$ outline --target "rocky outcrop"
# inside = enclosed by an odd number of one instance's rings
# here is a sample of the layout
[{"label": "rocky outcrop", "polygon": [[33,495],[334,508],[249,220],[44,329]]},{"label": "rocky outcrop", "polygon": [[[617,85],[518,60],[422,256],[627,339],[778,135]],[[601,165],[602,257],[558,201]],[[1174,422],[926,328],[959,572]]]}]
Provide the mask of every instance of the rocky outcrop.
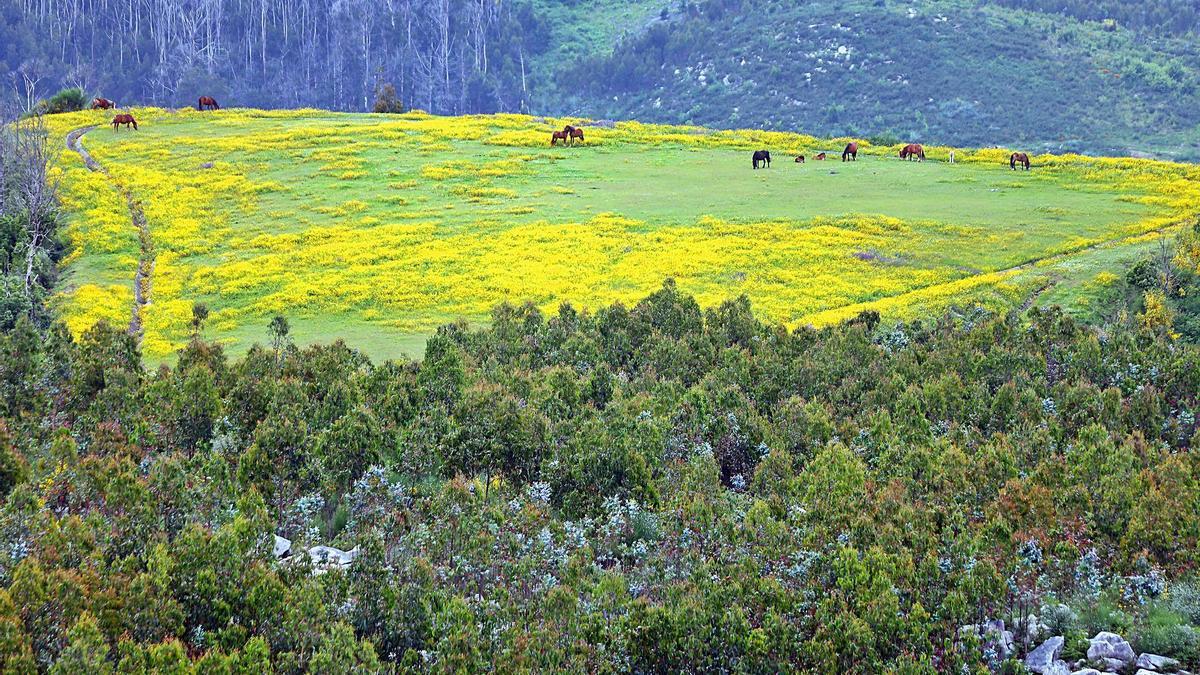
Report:
[{"label": "rocky outcrop", "polygon": [[1027,668],[1033,672],[1045,675],[1058,675],[1062,673],[1068,673],[1065,663],[1059,659],[1065,640],[1060,636],[1054,636],[1045,641],[1026,656],[1025,663]]},{"label": "rocky outcrop", "polygon": [[[329,546],[320,545],[307,548],[308,559],[312,567],[313,574],[321,574],[333,569],[346,569],[357,559],[359,552],[357,547],[348,551]],[[278,535],[274,535],[273,555],[276,559],[291,562],[295,560],[291,541]]]},{"label": "rocky outcrop", "polygon": [[1113,659],[1124,664],[1132,664],[1136,658],[1136,654],[1129,643],[1119,635],[1106,631],[1102,631],[1089,640],[1090,645],[1087,651],[1087,657],[1094,660],[1103,659]]}]

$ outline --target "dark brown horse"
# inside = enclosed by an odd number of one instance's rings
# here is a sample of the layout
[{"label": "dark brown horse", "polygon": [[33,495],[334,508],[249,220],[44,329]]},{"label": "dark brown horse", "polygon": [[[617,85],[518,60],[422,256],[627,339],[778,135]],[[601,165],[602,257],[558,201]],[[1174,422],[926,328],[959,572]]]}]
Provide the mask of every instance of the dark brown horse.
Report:
[{"label": "dark brown horse", "polygon": [[1010,168],[1015,170],[1018,164],[1022,165],[1026,171],[1030,170],[1030,166],[1031,164],[1030,159],[1027,153],[1019,152],[1015,152],[1010,157]]},{"label": "dark brown horse", "polygon": [[906,160],[924,161],[926,157],[923,147],[919,144],[914,143],[905,146],[899,153],[900,158]]},{"label": "dark brown horse", "polygon": [[805,156],[803,155],[797,155],[795,159],[796,164],[797,163],[801,163],[801,164],[805,163]]},{"label": "dark brown horse", "polygon": [[119,130],[119,126],[123,125],[127,127],[132,126],[133,131],[138,129],[138,125],[134,117],[130,114],[119,114],[113,117],[112,124],[115,132]]},{"label": "dark brown horse", "polygon": [[760,162],[763,168],[770,168],[771,157],[769,151],[765,150],[754,151],[752,159],[753,161],[753,168],[756,169],[760,168]]},{"label": "dark brown horse", "polygon": [[822,152],[823,153],[820,153],[815,156],[815,160],[820,161],[825,161],[827,156],[826,153]]},{"label": "dark brown horse", "polygon": [[856,161],[858,150],[858,144],[855,142],[850,142],[845,148],[842,154],[842,162],[851,161]]},{"label": "dark brown horse", "polygon": [[582,127],[577,127],[570,125],[566,125],[563,131],[567,136],[567,140],[572,145],[577,138],[580,142],[584,142],[584,135]]},{"label": "dark brown horse", "polygon": [[559,140],[562,140],[566,145],[569,141],[569,135],[567,131],[556,131],[552,133],[552,138],[551,145],[555,146]]},{"label": "dark brown horse", "polygon": [[207,96],[201,96],[198,100],[198,104],[197,109],[201,111],[208,109],[209,110],[219,110],[220,106],[214,98]]},{"label": "dark brown horse", "polygon": [[108,110],[116,107],[116,103],[108,99],[100,97],[96,97],[91,104],[91,109],[95,110],[97,109]]}]

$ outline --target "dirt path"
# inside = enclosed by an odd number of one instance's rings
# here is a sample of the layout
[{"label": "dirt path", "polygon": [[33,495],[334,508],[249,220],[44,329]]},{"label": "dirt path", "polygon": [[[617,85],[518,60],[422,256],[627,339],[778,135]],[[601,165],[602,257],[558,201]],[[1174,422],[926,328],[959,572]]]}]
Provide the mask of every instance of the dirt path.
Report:
[{"label": "dirt path", "polygon": [[103,174],[109,178],[111,183],[125,198],[133,226],[138,230],[140,251],[138,264],[133,281],[134,298],[128,332],[140,341],[143,333],[143,309],[150,304],[149,298],[155,259],[153,243],[148,223],[140,203],[134,196],[130,190],[115,180],[110,172],[91,156],[82,143],[82,136],[98,127],[91,125],[70,131],[66,137],[66,148],[77,153],[89,170]]}]

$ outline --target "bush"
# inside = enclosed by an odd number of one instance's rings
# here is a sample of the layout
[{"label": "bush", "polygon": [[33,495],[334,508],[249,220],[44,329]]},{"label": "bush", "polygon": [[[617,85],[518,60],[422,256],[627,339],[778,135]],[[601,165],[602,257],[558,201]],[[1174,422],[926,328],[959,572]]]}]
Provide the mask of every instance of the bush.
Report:
[{"label": "bush", "polygon": [[1184,617],[1170,609],[1166,604],[1153,606],[1145,617],[1145,623],[1137,629],[1131,642],[1139,652],[1146,652],[1170,657],[1190,665],[1196,663],[1200,656],[1200,631],[1187,624]]},{"label": "bush", "polygon": [[44,107],[45,113],[52,114],[71,112],[82,110],[85,106],[87,102],[85,95],[81,88],[75,87],[61,90],[47,101],[45,102]]},{"label": "bush", "polygon": [[375,102],[373,108],[373,112],[378,113],[387,113],[396,114],[403,113],[405,109],[402,103],[399,99],[395,88],[392,84],[388,83],[381,86],[377,92]]}]

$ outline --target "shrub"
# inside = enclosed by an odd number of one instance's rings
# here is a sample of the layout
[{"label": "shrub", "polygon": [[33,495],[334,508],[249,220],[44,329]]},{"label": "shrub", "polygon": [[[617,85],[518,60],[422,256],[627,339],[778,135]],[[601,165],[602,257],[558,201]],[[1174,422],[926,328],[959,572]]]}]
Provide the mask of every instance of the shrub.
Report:
[{"label": "shrub", "polygon": [[1133,642],[1139,652],[1147,652],[1167,656],[1188,664],[1194,664],[1200,657],[1200,633],[1193,626],[1187,625],[1180,615],[1163,606],[1156,606],[1148,613],[1145,624],[1139,628],[1134,637]]},{"label": "shrub", "polygon": [[62,90],[45,102],[45,112],[49,114],[53,114],[78,111],[83,109],[87,102],[84,92],[77,87]]},{"label": "shrub", "polygon": [[399,114],[405,111],[403,104],[399,99],[394,85],[387,83],[380,87],[377,93],[372,112],[381,113]]}]

